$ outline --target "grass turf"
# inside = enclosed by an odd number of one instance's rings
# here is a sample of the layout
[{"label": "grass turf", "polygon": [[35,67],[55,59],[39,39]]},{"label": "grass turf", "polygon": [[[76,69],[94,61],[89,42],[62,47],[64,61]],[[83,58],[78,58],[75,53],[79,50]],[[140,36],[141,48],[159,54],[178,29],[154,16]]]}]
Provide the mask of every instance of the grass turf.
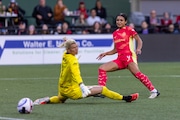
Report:
[{"label": "grass turf", "polygon": [[[7,119],[14,118],[32,120],[99,120],[172,120],[179,120],[180,116],[179,112],[180,108],[180,62],[172,62],[162,63],[139,63],[139,67],[143,73],[147,74],[153,83],[159,90],[161,93],[160,97],[152,100],[148,99],[149,92],[137,79],[132,76],[128,70],[125,70],[108,73],[109,79],[107,85],[109,89],[116,91],[124,95],[130,94],[134,92],[139,92],[140,98],[136,101],[131,103],[127,103],[123,101],[117,101],[106,98],[96,98],[92,97],[84,99],[78,100],[67,100],[65,104],[51,104],[38,106],[34,106],[33,112],[27,115],[18,113],[16,107],[19,100],[24,97],[28,97],[34,100],[40,97],[50,96],[57,95],[57,86],[59,74],[59,65],[49,65],[9,66],[0,66],[0,119]],[[97,71],[99,64],[81,64],[81,73],[84,80],[85,84],[90,85],[97,84],[97,78],[98,74]]]}]

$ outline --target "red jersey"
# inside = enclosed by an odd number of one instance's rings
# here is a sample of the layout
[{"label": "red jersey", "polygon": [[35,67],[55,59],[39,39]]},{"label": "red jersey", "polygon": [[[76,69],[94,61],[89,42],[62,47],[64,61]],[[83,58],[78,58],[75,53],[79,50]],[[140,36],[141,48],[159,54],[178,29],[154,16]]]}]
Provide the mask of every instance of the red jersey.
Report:
[{"label": "red jersey", "polygon": [[166,26],[170,25],[171,23],[172,25],[172,20],[171,19],[165,20],[166,19],[161,19],[161,25]]},{"label": "red jersey", "polygon": [[126,26],[120,29],[117,29],[117,30],[113,32],[113,38],[114,42],[118,55],[119,56],[124,55],[122,56],[126,55],[130,55],[133,56],[135,55],[134,48],[133,37],[138,33],[135,30],[130,27]]},{"label": "red jersey", "polygon": [[180,24],[180,15],[176,17],[176,23],[179,24]]}]

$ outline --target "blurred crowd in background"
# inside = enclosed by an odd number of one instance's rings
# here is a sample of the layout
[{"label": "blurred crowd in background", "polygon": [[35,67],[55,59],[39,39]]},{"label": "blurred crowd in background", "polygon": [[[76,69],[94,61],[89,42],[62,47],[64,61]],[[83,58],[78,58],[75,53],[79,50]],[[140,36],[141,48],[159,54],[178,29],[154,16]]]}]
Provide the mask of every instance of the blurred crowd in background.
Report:
[{"label": "blurred crowd in background", "polygon": [[[35,24],[29,24],[28,20],[26,16],[26,10],[14,0],[10,0],[9,5],[4,5],[2,0],[0,0],[0,35],[26,35],[53,34],[57,35],[58,34],[110,34],[116,29],[115,20],[115,16],[113,23],[107,20],[108,15],[107,14],[107,10],[104,6],[102,0],[96,0],[94,7],[91,9],[87,9],[85,1],[79,1],[79,5],[76,10],[72,11],[68,10],[68,5],[64,5],[63,0],[57,0],[53,8],[52,8],[46,4],[46,0],[40,0],[34,8],[32,12],[32,16],[36,22]],[[165,11],[161,16],[156,15],[156,10],[152,10],[148,16],[144,16],[142,13],[141,16],[139,16],[133,12],[129,17],[128,25],[135,29],[138,33],[143,34],[153,34],[157,33],[172,34],[176,34],[180,33],[180,15],[174,16],[168,12]]]}]

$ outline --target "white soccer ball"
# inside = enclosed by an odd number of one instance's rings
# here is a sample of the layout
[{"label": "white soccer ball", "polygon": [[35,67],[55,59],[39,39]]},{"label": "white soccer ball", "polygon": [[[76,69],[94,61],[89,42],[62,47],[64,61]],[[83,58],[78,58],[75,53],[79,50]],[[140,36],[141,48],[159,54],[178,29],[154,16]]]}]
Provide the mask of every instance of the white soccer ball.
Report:
[{"label": "white soccer ball", "polygon": [[33,103],[31,99],[29,98],[21,98],[23,99],[19,100],[17,108],[18,112],[24,114],[28,114],[32,112],[33,107]]}]

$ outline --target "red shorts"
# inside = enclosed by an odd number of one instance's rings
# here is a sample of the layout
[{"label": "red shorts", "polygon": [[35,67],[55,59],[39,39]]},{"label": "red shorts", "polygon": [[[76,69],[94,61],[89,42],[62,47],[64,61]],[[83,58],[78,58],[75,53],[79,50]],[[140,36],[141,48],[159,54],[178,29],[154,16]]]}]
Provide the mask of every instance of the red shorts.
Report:
[{"label": "red shorts", "polygon": [[129,63],[133,62],[137,64],[137,57],[136,56],[126,55],[120,55],[122,56],[118,56],[118,58],[112,61],[114,62],[118,65],[119,69],[126,69]]}]

